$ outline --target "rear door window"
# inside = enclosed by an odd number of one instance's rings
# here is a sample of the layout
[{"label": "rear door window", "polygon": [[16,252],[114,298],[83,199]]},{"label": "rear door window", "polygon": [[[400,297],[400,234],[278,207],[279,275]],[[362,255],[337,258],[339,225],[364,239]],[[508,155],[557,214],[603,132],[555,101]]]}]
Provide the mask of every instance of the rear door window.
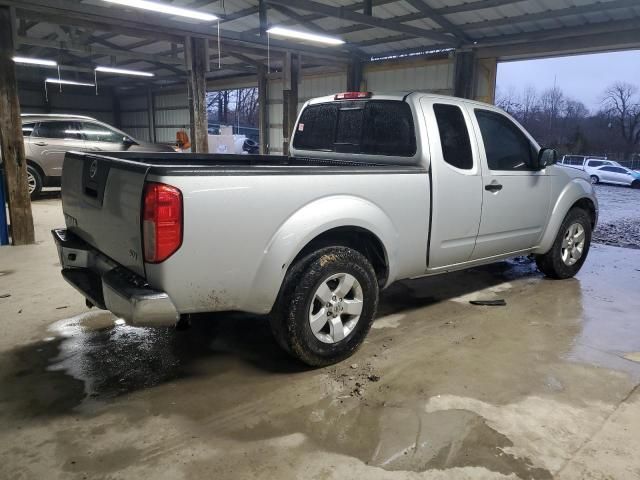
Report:
[{"label": "rear door window", "polygon": [[400,101],[352,101],[313,105],[306,108],[302,114],[295,133],[293,145],[296,149],[392,156],[413,156],[416,151],[416,143],[413,119],[409,105]]},{"label": "rear door window", "polygon": [[468,170],[472,169],[473,165],[473,160],[469,134],[465,120],[462,111],[458,106],[443,104],[434,104],[433,107],[437,122],[442,150],[443,157],[445,162],[459,169]]},{"label": "rear door window", "polygon": [[33,131],[34,131],[35,126],[34,122],[29,124],[24,124],[22,125],[22,129],[23,137],[25,138],[30,137]]}]

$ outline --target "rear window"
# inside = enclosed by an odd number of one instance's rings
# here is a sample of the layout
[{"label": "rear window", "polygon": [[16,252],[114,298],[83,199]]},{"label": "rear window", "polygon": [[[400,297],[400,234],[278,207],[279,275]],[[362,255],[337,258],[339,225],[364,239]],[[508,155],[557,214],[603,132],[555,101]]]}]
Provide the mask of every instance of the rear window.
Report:
[{"label": "rear window", "polygon": [[298,149],[345,153],[412,157],[416,152],[416,143],[413,119],[409,105],[400,101],[371,101],[350,101],[311,105],[304,110],[295,131],[293,146]]}]

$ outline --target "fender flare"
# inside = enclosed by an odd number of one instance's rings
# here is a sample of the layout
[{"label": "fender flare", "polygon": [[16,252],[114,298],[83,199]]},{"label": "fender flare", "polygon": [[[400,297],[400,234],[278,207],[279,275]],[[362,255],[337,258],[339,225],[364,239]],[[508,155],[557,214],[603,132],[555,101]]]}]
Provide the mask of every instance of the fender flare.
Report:
[{"label": "fender flare", "polygon": [[594,196],[591,184],[584,179],[580,178],[573,178],[563,189],[552,208],[547,226],[542,236],[538,246],[532,253],[537,254],[543,254],[549,251],[554,242],[560,227],[570,209],[580,200],[586,199],[592,202],[597,213],[597,201]]},{"label": "fender flare", "polygon": [[336,195],[317,199],[303,206],[288,217],[284,223],[280,225],[265,248],[263,256],[252,283],[251,296],[247,298],[249,309],[253,311],[270,311],[276,299],[287,271],[296,257],[313,239],[330,230],[340,227],[353,227],[369,231],[379,239],[383,246],[388,264],[388,283],[392,281],[396,276],[398,232],[390,217],[377,205],[360,197],[349,195]]}]

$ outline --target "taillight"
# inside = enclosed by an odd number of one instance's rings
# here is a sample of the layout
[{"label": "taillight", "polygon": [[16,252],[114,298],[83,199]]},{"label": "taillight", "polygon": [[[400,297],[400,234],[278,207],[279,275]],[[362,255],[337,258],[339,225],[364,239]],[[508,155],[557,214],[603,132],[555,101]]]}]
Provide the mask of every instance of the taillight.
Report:
[{"label": "taillight", "polygon": [[371,92],[342,92],[344,93],[339,93],[335,95],[334,100],[346,100],[357,99],[370,98],[372,94]]},{"label": "taillight", "polygon": [[146,183],[144,193],[143,218],[143,240],[145,261],[151,263],[158,263],[167,259],[182,245],[182,226],[183,220],[182,195],[179,189],[172,186],[160,183]]}]

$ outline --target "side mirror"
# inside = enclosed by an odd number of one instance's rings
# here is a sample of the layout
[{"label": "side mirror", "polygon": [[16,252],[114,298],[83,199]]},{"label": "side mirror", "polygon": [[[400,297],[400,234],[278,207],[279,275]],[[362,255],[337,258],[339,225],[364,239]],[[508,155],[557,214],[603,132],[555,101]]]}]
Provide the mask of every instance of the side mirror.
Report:
[{"label": "side mirror", "polygon": [[558,155],[556,150],[550,148],[546,148],[542,147],[539,152],[537,162],[537,169],[541,170],[548,166],[557,163]]},{"label": "side mirror", "polygon": [[137,143],[132,139],[129,137],[124,136],[122,140],[122,143],[125,148],[128,148]]}]

